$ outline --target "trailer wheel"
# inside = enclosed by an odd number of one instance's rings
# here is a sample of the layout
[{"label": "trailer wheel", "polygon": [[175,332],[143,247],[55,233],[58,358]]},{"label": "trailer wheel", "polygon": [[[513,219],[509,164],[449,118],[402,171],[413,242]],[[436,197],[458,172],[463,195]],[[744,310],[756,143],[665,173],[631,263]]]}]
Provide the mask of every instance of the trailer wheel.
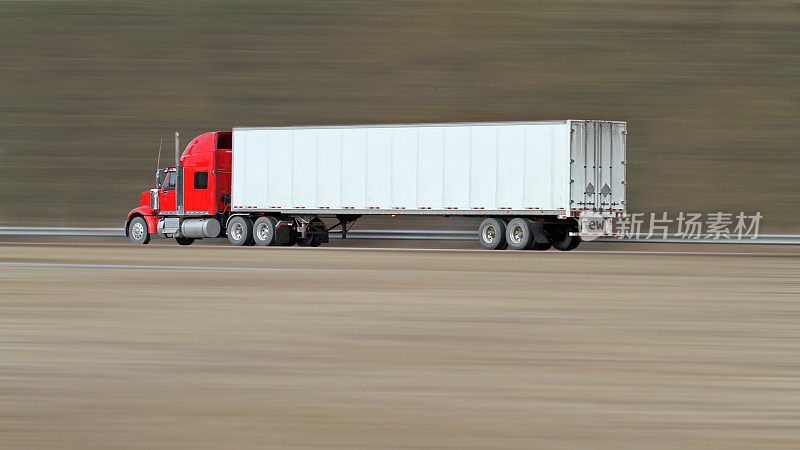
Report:
[{"label": "trailer wheel", "polygon": [[505,249],[508,245],[506,239],[506,223],[503,219],[493,218],[487,218],[480,223],[479,230],[479,240],[482,247],[489,250],[500,250]]},{"label": "trailer wheel", "polygon": [[141,245],[148,244],[150,240],[147,223],[143,217],[138,216],[131,220],[128,226],[128,235],[130,239],[134,244]]},{"label": "trailer wheel", "polygon": [[515,218],[511,220],[506,228],[506,240],[510,249],[517,250],[524,250],[529,249],[534,241],[534,231],[530,220],[525,218]]},{"label": "trailer wheel", "polygon": [[569,236],[570,228],[569,226],[554,224],[550,224],[545,226],[544,231],[548,239],[554,248],[561,251],[568,251],[577,248],[582,240],[579,236]]},{"label": "trailer wheel", "polygon": [[179,237],[175,238],[177,243],[182,246],[191,245],[195,240],[194,238],[182,237]]},{"label": "trailer wheel", "polygon": [[553,243],[553,247],[559,250],[564,251],[569,251],[574,249],[578,247],[582,240],[579,236],[567,236],[565,240],[554,244]]},{"label": "trailer wheel", "polygon": [[253,225],[252,221],[249,217],[241,216],[235,216],[228,222],[227,233],[228,239],[231,244],[235,246],[244,246],[253,244]]},{"label": "trailer wheel", "polygon": [[278,220],[270,216],[264,216],[257,219],[253,227],[253,239],[256,244],[262,246],[269,246],[274,245],[275,239],[275,230]]}]

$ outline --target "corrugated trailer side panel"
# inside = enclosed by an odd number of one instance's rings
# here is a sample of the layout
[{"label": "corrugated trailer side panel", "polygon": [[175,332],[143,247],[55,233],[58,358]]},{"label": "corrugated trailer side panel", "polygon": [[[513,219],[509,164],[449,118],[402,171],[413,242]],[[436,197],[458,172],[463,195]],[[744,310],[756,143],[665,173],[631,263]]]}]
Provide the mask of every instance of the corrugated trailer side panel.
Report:
[{"label": "corrugated trailer side panel", "polygon": [[237,211],[305,210],[317,212],[484,214],[491,211],[502,215],[521,210],[531,214],[564,214],[570,205],[570,122],[542,122],[535,123],[410,125],[357,127],[234,128],[233,209]]},{"label": "corrugated trailer side panel", "polygon": [[316,158],[318,167],[315,177],[315,196],[319,205],[337,205],[341,203],[341,191],[343,186],[341,173],[343,169],[342,160],[342,133],[333,129],[322,129],[317,133],[316,152]]}]

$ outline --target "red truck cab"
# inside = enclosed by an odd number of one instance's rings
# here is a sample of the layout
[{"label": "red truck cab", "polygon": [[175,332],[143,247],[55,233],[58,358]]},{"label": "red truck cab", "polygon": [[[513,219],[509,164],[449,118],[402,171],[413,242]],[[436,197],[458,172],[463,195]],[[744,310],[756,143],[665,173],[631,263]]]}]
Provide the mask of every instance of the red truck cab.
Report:
[{"label": "red truck cab", "polygon": [[156,175],[156,187],[141,194],[139,207],[129,213],[125,222],[126,235],[137,243],[146,244],[151,237],[174,237],[183,245],[189,244],[197,238],[218,237],[221,227],[230,212],[232,144],[232,134],[229,130],[202,134],[191,141],[177,159],[176,167],[159,170]]}]

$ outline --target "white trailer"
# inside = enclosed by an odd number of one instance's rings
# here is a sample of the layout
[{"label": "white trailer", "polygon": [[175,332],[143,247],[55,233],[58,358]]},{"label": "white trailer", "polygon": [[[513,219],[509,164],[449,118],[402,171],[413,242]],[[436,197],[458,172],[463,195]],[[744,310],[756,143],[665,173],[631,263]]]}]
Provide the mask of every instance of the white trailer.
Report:
[{"label": "white trailer", "polygon": [[309,127],[238,127],[233,129],[231,212],[227,225],[229,240],[240,246],[253,241],[265,245],[292,242],[280,228],[294,229],[301,244],[316,245],[327,241],[327,227],[321,219],[334,216],[346,237],[347,225],[360,216],[385,214],[404,215],[476,216],[484,218],[478,231],[484,248],[545,249],[551,246],[564,250],[574,248],[580,241],[576,219],[587,212],[609,218],[625,214],[625,122],[586,120],[536,122],[476,123]]}]

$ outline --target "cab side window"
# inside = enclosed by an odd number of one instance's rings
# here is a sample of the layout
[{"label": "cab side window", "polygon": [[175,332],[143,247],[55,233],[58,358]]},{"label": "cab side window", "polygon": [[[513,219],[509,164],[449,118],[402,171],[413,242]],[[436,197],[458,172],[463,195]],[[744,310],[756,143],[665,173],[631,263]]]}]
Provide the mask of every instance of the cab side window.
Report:
[{"label": "cab side window", "polygon": [[174,172],[168,172],[166,175],[166,179],[164,183],[162,184],[163,186],[164,191],[173,190],[175,189],[175,179]]},{"label": "cab side window", "polygon": [[194,172],[194,189],[199,190],[203,189],[207,189],[208,185],[208,172]]}]

